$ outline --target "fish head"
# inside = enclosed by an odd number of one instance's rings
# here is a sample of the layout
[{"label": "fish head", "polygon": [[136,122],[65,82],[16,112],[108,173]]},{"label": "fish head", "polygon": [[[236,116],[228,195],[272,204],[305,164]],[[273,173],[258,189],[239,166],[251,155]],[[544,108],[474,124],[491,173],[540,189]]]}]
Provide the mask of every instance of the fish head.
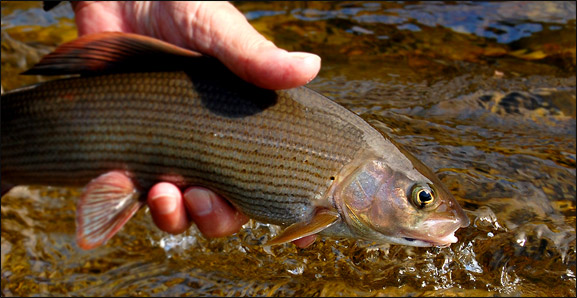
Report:
[{"label": "fish head", "polygon": [[373,159],[357,167],[343,182],[342,186],[335,194],[335,201],[352,233],[362,238],[375,241],[383,241],[406,245],[426,247],[431,246],[447,246],[458,241],[454,234],[456,230],[469,225],[469,219],[454,198],[432,171],[413,157],[407,156],[408,152],[404,152],[397,158],[405,158],[404,162],[381,159]]}]

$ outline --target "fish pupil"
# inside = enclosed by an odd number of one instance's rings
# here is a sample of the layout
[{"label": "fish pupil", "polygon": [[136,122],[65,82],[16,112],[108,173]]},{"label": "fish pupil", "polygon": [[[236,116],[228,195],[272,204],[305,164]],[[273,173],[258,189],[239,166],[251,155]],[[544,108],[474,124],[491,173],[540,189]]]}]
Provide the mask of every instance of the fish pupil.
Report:
[{"label": "fish pupil", "polygon": [[424,190],[420,192],[419,193],[419,199],[422,203],[423,204],[427,204],[434,199],[432,198],[431,194],[427,191],[424,191]]}]

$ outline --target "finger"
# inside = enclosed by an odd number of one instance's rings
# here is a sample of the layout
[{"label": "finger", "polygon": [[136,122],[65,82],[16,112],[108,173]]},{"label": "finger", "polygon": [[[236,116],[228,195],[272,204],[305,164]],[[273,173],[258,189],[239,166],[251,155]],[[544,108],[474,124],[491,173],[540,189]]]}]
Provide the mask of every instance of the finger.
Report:
[{"label": "finger", "polygon": [[305,237],[292,241],[295,245],[301,248],[305,248],[311,245],[315,241],[317,236],[315,235],[310,235]]},{"label": "finger", "polygon": [[298,52],[290,53],[277,47],[254,29],[246,19],[242,13],[229,3],[208,3],[199,9],[215,9],[210,12],[202,15],[208,18],[203,25],[212,30],[212,37],[206,50],[215,56],[235,73],[245,80],[263,88],[276,89],[286,89],[303,85],[311,81],[317,74],[320,68],[320,57],[314,54]]},{"label": "finger", "polygon": [[218,58],[222,62],[232,71],[245,80],[263,88],[274,89],[286,89],[303,85],[311,81],[317,74],[320,68],[320,57],[314,54],[299,52],[288,52],[277,47],[254,29],[241,12],[228,2],[173,2],[162,7],[177,12],[171,21],[177,23],[184,23],[190,25],[176,27],[182,29],[180,34],[175,34],[174,27],[156,32],[166,40],[178,44],[185,42],[184,46]]},{"label": "finger", "polygon": [[79,35],[107,31],[132,32],[151,36],[216,57],[241,78],[258,86],[269,89],[287,89],[303,85],[311,81],[317,74],[320,69],[320,57],[314,54],[299,52],[289,52],[278,48],[253,28],[241,12],[228,2],[180,2],[176,1],[156,2],[91,2],[74,5]]},{"label": "finger", "polygon": [[226,201],[207,189],[196,187],[191,187],[184,192],[184,201],[189,214],[201,232],[208,237],[221,237],[230,235],[239,231],[243,224],[247,222],[248,218],[239,212]]},{"label": "finger", "polygon": [[320,67],[320,57],[312,54],[300,52],[288,52],[284,50],[266,45],[255,45],[251,48],[230,48],[218,57],[229,69],[243,79],[260,87],[275,90],[292,88],[304,85],[310,82],[318,74]]},{"label": "finger", "polygon": [[156,225],[162,230],[172,234],[178,234],[183,232],[188,229],[191,223],[187,216],[186,210],[183,204],[182,194],[178,188],[172,184],[164,182],[157,184],[149,190],[147,202],[153,219]]},{"label": "finger", "polygon": [[119,1],[107,2],[109,1],[71,1],[71,4],[75,12],[75,21],[77,25],[78,36],[107,31],[132,32],[129,21],[127,23],[122,13],[123,2]]}]

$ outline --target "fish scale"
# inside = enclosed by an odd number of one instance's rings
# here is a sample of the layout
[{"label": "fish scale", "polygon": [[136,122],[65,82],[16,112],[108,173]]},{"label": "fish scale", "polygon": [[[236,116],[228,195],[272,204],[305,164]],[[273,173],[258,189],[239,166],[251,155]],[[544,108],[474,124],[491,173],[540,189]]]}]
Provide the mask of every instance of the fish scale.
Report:
[{"label": "fish scale", "polygon": [[[2,127],[10,127],[2,132],[2,177],[14,183],[70,185],[82,186],[92,178],[119,165],[135,174],[144,189],[159,181],[167,169],[183,177],[187,184],[205,185],[225,196],[250,217],[280,224],[291,224],[311,214],[315,200],[322,197],[343,165],[353,159],[355,154],[364,144],[362,131],[335,115],[333,102],[315,106],[311,97],[320,96],[304,88],[276,92],[276,103],[267,109],[259,110],[247,99],[245,105],[239,104],[239,97],[233,92],[217,92],[220,85],[207,82],[193,83],[185,72],[155,72],[151,73],[125,73],[86,78],[75,78],[52,82],[18,94],[2,95]],[[198,93],[216,92],[208,109]],[[307,107],[295,100],[295,93],[307,94]]]},{"label": "fish scale", "polygon": [[469,220],[454,198],[432,171],[404,149],[358,116],[327,98],[305,87],[274,91],[260,88],[242,80],[212,58],[145,36],[115,32],[106,32],[83,36],[63,45],[45,57],[25,74],[80,74],[80,77],[53,81],[12,91],[2,96],[1,115],[2,192],[15,185],[85,186],[77,205],[76,243],[83,249],[97,248],[112,237],[145,203],[143,194],[157,182],[166,181],[183,188],[190,185],[204,186],[218,193],[250,218],[287,227],[266,245],[276,245],[316,234],[331,236],[359,238],[417,246],[446,246],[457,241],[454,231],[469,224]]}]

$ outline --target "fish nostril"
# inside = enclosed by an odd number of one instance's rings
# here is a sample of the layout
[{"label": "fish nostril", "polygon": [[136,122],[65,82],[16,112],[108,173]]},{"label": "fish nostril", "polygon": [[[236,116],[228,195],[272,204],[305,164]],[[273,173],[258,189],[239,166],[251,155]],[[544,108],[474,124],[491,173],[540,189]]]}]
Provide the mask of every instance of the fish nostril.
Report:
[{"label": "fish nostril", "polygon": [[411,238],[404,237],[405,241],[406,240],[411,242],[416,240],[412,238]]}]

